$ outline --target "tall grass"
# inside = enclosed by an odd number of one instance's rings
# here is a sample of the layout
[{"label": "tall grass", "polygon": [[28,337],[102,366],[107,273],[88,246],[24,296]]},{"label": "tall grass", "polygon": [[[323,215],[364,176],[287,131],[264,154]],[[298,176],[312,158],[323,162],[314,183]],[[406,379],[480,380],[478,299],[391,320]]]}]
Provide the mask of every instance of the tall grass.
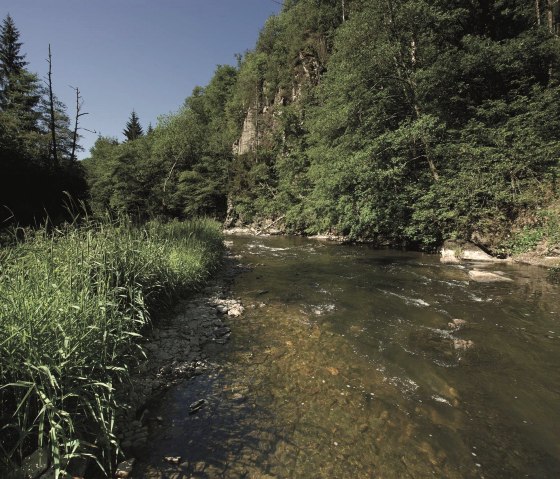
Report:
[{"label": "tall grass", "polygon": [[198,287],[219,264],[222,250],[222,240],[219,225],[207,220],[165,224],[154,222],[139,228],[122,219],[118,221],[94,223],[52,231],[45,229],[26,233],[24,240],[0,250],[0,474],[17,466],[23,457],[38,448],[46,448],[57,473],[63,472],[71,458],[77,455],[94,457],[108,471],[118,449],[114,432],[115,414],[120,405],[116,403],[114,392],[116,384],[127,379],[129,365],[137,353],[139,336],[150,320],[150,312],[169,304],[178,294]]}]

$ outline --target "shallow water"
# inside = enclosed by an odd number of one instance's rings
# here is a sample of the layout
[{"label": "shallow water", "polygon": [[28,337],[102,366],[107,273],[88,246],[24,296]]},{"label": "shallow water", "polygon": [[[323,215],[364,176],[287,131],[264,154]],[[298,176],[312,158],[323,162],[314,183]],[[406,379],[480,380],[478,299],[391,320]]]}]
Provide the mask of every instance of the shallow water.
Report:
[{"label": "shallow water", "polygon": [[[408,252],[380,251],[364,246],[340,246],[298,238],[235,238],[233,250],[255,268],[237,277],[232,292],[248,307],[242,318],[231,320],[232,338],[226,346],[211,346],[210,356],[216,359],[216,373],[194,378],[168,394],[155,414],[164,420],[152,428],[151,451],[141,460],[138,477],[169,478],[423,478],[477,478],[560,477],[560,287],[547,283],[544,270],[535,267],[506,265],[442,265],[436,256]],[[502,271],[513,283],[470,283],[467,270],[474,267]],[[197,414],[189,414],[189,404],[204,397],[206,404]],[[455,317],[467,321],[457,332],[447,325]],[[163,456],[180,456],[179,465],[162,462]]]}]

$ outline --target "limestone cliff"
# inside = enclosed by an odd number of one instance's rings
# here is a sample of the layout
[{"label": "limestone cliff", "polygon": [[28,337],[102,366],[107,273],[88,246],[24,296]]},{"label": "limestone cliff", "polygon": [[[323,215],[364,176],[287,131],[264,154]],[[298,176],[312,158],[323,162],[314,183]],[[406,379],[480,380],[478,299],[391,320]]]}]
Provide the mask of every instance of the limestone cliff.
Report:
[{"label": "limestone cliff", "polygon": [[306,87],[314,87],[319,83],[320,77],[325,69],[323,63],[318,56],[308,52],[300,51],[292,71],[292,86],[288,89],[277,87],[273,99],[269,99],[267,92],[271,90],[271,86],[264,82],[262,87],[258,93],[258,98],[253,99],[253,103],[248,109],[243,124],[240,137],[233,145],[233,154],[240,155],[258,151],[260,147],[266,148],[272,146],[273,135],[279,124],[278,119],[282,112],[280,107],[299,102]]}]

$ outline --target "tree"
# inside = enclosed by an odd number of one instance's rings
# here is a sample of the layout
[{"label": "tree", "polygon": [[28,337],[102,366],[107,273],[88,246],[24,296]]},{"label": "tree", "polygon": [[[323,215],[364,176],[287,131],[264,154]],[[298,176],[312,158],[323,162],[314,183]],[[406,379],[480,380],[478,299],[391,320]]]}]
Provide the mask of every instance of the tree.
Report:
[{"label": "tree", "polygon": [[67,191],[74,199],[83,197],[85,186],[81,164],[70,160],[74,152],[80,148],[70,129],[70,124],[65,105],[57,99],[52,87],[52,67],[49,47],[49,75],[45,82],[47,87],[41,87],[37,76],[27,70],[25,56],[21,51],[19,33],[11,17],[7,16],[0,29],[0,228],[6,225],[3,220],[13,215],[13,221],[23,224],[30,224],[42,221],[47,213],[52,221],[63,218]]},{"label": "tree", "polygon": [[142,127],[139,121],[139,118],[135,111],[133,110],[129,119],[123,132],[126,138],[126,141],[132,141],[137,139],[143,136],[144,134]]},{"label": "tree", "polygon": [[20,34],[14,23],[12,17],[8,14],[3,21],[0,31],[0,86],[3,90],[8,87],[11,77],[18,74],[24,69],[27,64],[25,60],[25,56],[19,52],[22,44],[19,40]]}]

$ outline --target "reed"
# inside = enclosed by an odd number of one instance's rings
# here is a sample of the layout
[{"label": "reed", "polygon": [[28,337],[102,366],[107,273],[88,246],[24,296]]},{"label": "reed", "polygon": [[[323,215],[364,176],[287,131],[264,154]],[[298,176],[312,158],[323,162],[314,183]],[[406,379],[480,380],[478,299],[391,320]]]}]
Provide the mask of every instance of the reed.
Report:
[{"label": "reed", "polygon": [[92,456],[108,474],[118,450],[114,429],[116,411],[125,405],[116,403],[114,392],[119,383],[127,380],[129,367],[138,355],[138,339],[151,320],[152,312],[170,304],[178,295],[197,288],[219,266],[222,250],[222,239],[219,226],[208,219],[164,224],[152,222],[138,228],[125,218],[114,221],[88,222],[84,225],[55,230],[46,228],[27,232],[14,245],[0,249],[0,471],[14,469],[27,454],[39,448],[46,448],[57,475],[64,472],[70,460],[77,456]]}]

